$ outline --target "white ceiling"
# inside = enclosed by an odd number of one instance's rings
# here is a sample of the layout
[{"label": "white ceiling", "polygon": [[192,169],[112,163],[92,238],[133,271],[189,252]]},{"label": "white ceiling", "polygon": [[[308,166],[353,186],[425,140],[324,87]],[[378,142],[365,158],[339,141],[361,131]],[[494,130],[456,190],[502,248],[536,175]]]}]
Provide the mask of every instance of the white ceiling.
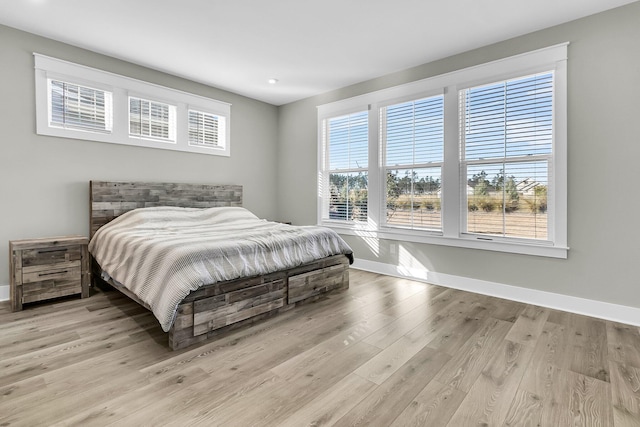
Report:
[{"label": "white ceiling", "polygon": [[[72,0],[0,0],[0,23],[9,26],[244,95],[276,105],[280,105],[541,29],[633,2],[628,0],[322,0]],[[278,78],[278,85],[268,85],[268,78]]]}]

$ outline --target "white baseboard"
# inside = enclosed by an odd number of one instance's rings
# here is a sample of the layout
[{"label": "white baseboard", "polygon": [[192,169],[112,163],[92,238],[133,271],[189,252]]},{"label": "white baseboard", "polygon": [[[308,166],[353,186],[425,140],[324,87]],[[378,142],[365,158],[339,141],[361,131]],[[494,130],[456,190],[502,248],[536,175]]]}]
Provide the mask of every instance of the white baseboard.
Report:
[{"label": "white baseboard", "polygon": [[[398,277],[407,278],[442,286],[511,300],[603,319],[633,325],[640,326],[640,308],[620,305],[543,291],[475,279],[413,268],[408,268],[372,261],[356,259],[352,268]],[[0,301],[8,301],[10,296],[9,285],[0,285]]]},{"label": "white baseboard", "polygon": [[543,291],[441,273],[414,268],[408,268],[372,261],[356,259],[352,267],[353,268],[398,277],[407,278],[442,286],[501,298],[579,314],[632,325],[640,326],[640,308],[626,306]]}]

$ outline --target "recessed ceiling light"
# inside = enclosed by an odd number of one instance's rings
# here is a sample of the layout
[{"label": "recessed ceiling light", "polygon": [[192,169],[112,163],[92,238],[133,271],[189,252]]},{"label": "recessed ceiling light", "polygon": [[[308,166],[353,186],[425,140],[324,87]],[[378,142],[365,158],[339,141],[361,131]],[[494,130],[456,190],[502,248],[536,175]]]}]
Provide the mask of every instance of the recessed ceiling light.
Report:
[{"label": "recessed ceiling light", "polygon": [[272,85],[275,85],[279,80],[275,78],[270,78],[269,80],[268,78],[268,83]]}]

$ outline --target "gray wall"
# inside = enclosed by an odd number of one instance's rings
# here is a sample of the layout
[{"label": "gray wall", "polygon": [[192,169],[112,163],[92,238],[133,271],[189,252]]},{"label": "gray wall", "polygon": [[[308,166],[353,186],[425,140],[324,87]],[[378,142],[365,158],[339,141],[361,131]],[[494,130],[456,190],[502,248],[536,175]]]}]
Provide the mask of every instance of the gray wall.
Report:
[{"label": "gray wall", "polygon": [[[275,170],[277,147],[277,107],[77,48],[6,27],[0,26],[0,153],[0,285],[9,284],[8,259],[8,240],[74,234],[88,235],[88,180],[125,180],[234,184],[244,184],[244,205],[262,217],[276,219],[277,209],[274,191],[277,177]],[[231,103],[231,158],[60,138],[40,136],[35,134],[34,51],[39,53]]]},{"label": "gray wall", "polygon": [[390,244],[401,244],[421,264],[433,271],[636,307],[640,307],[640,288],[636,265],[640,262],[640,234],[638,227],[640,200],[637,189],[640,184],[640,131],[640,2],[623,7],[390,75],[280,107],[279,124],[279,146],[278,189],[280,216],[301,225],[316,223],[317,106],[326,103],[556,44],[569,40],[568,81],[568,220],[569,258],[565,260],[432,245],[379,241],[380,253],[376,254],[364,240],[353,236],[344,236],[358,258],[397,265],[399,255],[390,253]]}]

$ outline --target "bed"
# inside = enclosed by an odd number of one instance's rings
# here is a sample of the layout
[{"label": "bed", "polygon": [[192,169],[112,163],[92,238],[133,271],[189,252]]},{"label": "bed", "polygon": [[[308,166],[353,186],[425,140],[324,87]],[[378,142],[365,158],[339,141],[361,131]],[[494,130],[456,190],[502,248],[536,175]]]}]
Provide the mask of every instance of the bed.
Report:
[{"label": "bed", "polygon": [[[90,181],[90,233],[93,251],[92,270],[93,283],[99,285],[108,284],[152,311],[168,335],[169,346],[176,350],[210,339],[226,332],[322,297],[326,292],[349,287],[348,268],[353,259],[350,249],[345,243],[334,242],[334,248],[309,251],[314,257],[300,249],[300,257],[290,260],[288,256],[273,256],[277,261],[287,257],[287,262],[264,263],[271,269],[258,275],[256,270],[264,259],[256,256],[254,262],[239,262],[229,255],[239,251],[246,258],[246,250],[228,249],[228,267],[218,270],[232,270],[231,276],[224,276],[212,267],[203,278],[195,279],[186,274],[164,279],[143,272],[156,270],[127,264],[135,253],[146,255],[136,257],[146,261],[152,259],[148,247],[154,248],[165,245],[163,240],[154,247],[150,242],[162,233],[169,233],[169,240],[174,238],[174,226],[205,217],[206,221],[223,224],[244,245],[255,240],[257,245],[264,245],[257,234],[279,237],[282,233],[297,237],[297,241],[311,242],[304,233],[333,233],[328,230],[311,230],[319,227],[297,227],[260,220],[242,208],[242,187],[237,185],[213,185]],[[176,281],[176,277],[188,288],[176,297],[172,296],[172,311],[165,307],[159,315],[155,300],[139,290],[156,279],[161,286]],[[109,240],[118,229],[134,233],[140,246],[117,246]],[[190,233],[195,247],[203,246],[203,232],[199,229]],[[246,237],[235,230],[235,226],[245,228],[252,233]],[[164,226],[165,214],[171,217],[171,227]],[[105,257],[105,252],[122,259],[114,261]],[[182,249],[183,245],[181,240],[172,246]],[[334,238],[329,234],[319,240]],[[304,248],[305,244],[298,243],[297,249]],[[224,277],[234,277],[228,280],[220,280]],[[201,272],[203,267],[193,268]]]}]

